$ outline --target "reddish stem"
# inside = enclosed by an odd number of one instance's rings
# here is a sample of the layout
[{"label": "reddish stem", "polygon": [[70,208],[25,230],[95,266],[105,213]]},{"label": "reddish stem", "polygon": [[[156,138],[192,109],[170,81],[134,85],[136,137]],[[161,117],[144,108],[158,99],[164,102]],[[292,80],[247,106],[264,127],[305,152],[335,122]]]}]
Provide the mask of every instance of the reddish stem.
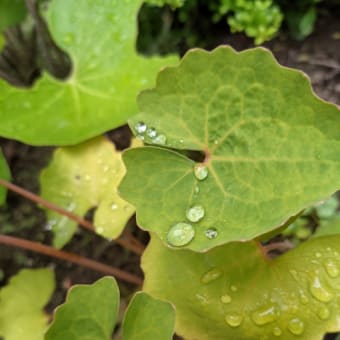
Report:
[{"label": "reddish stem", "polygon": [[52,247],[41,244],[37,242],[34,242],[6,235],[0,235],[0,243],[8,246],[21,248],[43,254],[52,257],[68,261],[94,270],[102,273],[112,275],[121,280],[138,285],[142,285],[142,280],[138,277],[130,273],[124,271],[95,261],[72,253],[59,250]]},{"label": "reddish stem", "polygon": [[[58,213],[65,216],[74,221],[84,228],[93,232],[95,230],[95,226],[90,222],[77,215],[54,204],[31,192],[18,186],[11,183],[3,179],[0,179],[0,184],[10,190],[32,201]],[[142,255],[144,250],[144,246],[140,242],[134,238],[133,243],[123,239],[116,239],[114,240],[116,243],[138,255]]]}]

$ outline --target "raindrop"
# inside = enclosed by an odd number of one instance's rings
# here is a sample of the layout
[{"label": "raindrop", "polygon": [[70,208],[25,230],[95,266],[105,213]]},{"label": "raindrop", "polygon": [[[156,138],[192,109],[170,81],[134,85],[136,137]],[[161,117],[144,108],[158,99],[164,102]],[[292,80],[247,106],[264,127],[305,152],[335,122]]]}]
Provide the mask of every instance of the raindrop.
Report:
[{"label": "raindrop", "polygon": [[194,168],[194,172],[195,176],[198,180],[204,180],[208,175],[208,169],[205,165],[201,164],[196,164]]},{"label": "raindrop", "polygon": [[241,325],[243,319],[242,315],[241,315],[237,313],[230,313],[225,316],[225,321],[229,326],[233,327],[237,327]]},{"label": "raindrop", "polygon": [[57,221],[55,220],[50,220],[50,222],[49,220],[47,224],[46,224],[44,229],[47,230],[48,230],[48,231],[53,229],[53,226],[57,224]]},{"label": "raindrop", "polygon": [[235,292],[239,289],[235,286],[233,285],[230,287],[231,291]]},{"label": "raindrop", "polygon": [[310,284],[309,288],[312,295],[318,300],[322,302],[329,302],[334,298],[334,294],[329,290],[325,287],[323,285],[321,282],[319,277],[318,276],[314,276],[314,277]]},{"label": "raindrop", "polygon": [[325,261],[324,264],[327,273],[331,278],[335,278],[338,277],[340,273],[339,274],[339,269],[335,263],[330,259],[329,259]]},{"label": "raindrop", "polygon": [[135,129],[138,135],[139,134],[143,134],[145,133],[147,129],[147,125],[143,122],[141,121],[137,123],[136,122]]},{"label": "raindrop", "polygon": [[309,302],[308,298],[304,293],[303,291],[300,291],[300,300],[302,304],[307,304]]},{"label": "raindrop", "polygon": [[323,256],[322,255],[320,252],[316,252],[315,255],[318,259],[319,258]]},{"label": "raindrop", "polygon": [[272,322],[276,320],[278,315],[278,311],[274,305],[269,305],[271,306],[265,306],[257,310],[252,313],[251,317],[255,324],[261,326]]},{"label": "raindrop", "polygon": [[222,276],[223,272],[218,268],[214,268],[203,274],[203,276],[201,278],[201,282],[204,284],[206,284],[216,280]]},{"label": "raindrop", "polygon": [[87,174],[87,175],[84,176],[84,177],[86,181],[90,181],[91,180],[91,176]]},{"label": "raindrop", "polygon": [[227,304],[231,302],[232,300],[232,298],[227,294],[226,294],[222,296],[221,297],[220,299],[222,303]]},{"label": "raindrop", "polygon": [[162,134],[161,134],[156,137],[152,139],[152,142],[155,144],[164,145],[166,144],[166,140],[167,140],[166,136]]},{"label": "raindrop", "polygon": [[295,319],[291,319],[288,324],[288,328],[291,333],[295,335],[300,335],[303,333],[304,329],[304,322],[297,318],[293,318]]},{"label": "raindrop", "polygon": [[218,235],[218,231],[214,228],[210,228],[205,231],[205,236],[209,239],[213,239],[217,237]]},{"label": "raindrop", "polygon": [[278,327],[274,327],[273,330],[273,335],[277,336],[281,336],[282,334],[282,330]]},{"label": "raindrop", "polygon": [[195,205],[187,210],[186,215],[187,219],[192,222],[197,222],[203,218],[205,214],[205,212],[204,208],[200,205]]},{"label": "raindrop", "polygon": [[169,231],[167,235],[167,240],[170,245],[178,247],[183,246],[191,242],[195,235],[195,231],[192,225],[183,222],[179,222],[172,226]]},{"label": "raindrop", "polygon": [[195,186],[194,191],[195,194],[198,194],[200,192],[200,188],[197,186]]},{"label": "raindrop", "polygon": [[111,209],[114,210],[115,210],[119,207],[118,206],[116,203],[112,203],[111,205]]},{"label": "raindrop", "polygon": [[157,135],[158,134],[155,128],[152,127],[146,130],[148,131],[146,132],[148,136],[148,137],[153,138],[155,138]]},{"label": "raindrop", "polygon": [[98,227],[97,226],[96,231],[98,234],[103,234],[104,232],[104,228],[102,227]]},{"label": "raindrop", "polygon": [[318,314],[318,317],[322,320],[327,320],[330,316],[330,311],[326,306],[322,306],[318,311],[317,316]]}]

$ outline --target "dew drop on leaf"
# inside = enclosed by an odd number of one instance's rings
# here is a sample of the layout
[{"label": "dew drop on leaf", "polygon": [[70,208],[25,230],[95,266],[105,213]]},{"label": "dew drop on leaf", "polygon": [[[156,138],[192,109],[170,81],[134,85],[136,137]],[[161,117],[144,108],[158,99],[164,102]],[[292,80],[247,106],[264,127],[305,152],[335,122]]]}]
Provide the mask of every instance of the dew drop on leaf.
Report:
[{"label": "dew drop on leaf", "polygon": [[243,319],[242,315],[241,315],[237,313],[230,313],[225,316],[225,321],[229,326],[233,327],[237,327],[241,325]]},{"label": "dew drop on leaf", "polygon": [[264,324],[270,323],[276,320],[278,315],[278,311],[274,305],[268,305],[270,306],[265,306],[261,308],[260,308],[252,313],[251,317],[255,324],[259,326],[266,325]]},{"label": "dew drop on leaf", "polygon": [[308,298],[302,290],[300,292],[300,302],[305,305],[306,304],[309,302]]},{"label": "dew drop on leaf", "polygon": [[318,317],[322,320],[327,320],[330,316],[330,310],[326,307],[328,306],[324,306],[320,307],[320,308],[317,313]]},{"label": "dew drop on leaf", "polygon": [[166,143],[167,138],[166,137],[164,134],[161,134],[152,139],[152,141],[154,144],[165,145]]},{"label": "dew drop on leaf", "polygon": [[167,235],[167,240],[169,244],[173,246],[178,247],[186,245],[191,242],[195,235],[195,231],[192,225],[183,222],[179,222],[172,226],[169,231]]},{"label": "dew drop on leaf", "polygon": [[276,336],[281,336],[282,334],[282,330],[278,327],[274,327],[273,330],[273,335]]},{"label": "dew drop on leaf", "polygon": [[116,203],[112,203],[111,205],[111,209],[114,210],[115,210],[119,207],[118,206]]},{"label": "dew drop on leaf", "polygon": [[319,258],[323,256],[322,255],[320,252],[316,252],[315,255],[318,259]]},{"label": "dew drop on leaf", "polygon": [[208,174],[208,169],[205,165],[201,164],[197,164],[196,166],[195,164],[194,171],[195,177],[199,180],[203,180],[207,178]]},{"label": "dew drop on leaf", "polygon": [[210,228],[205,231],[205,236],[209,239],[213,239],[217,237],[218,235],[218,233],[216,229],[214,228]]},{"label": "dew drop on leaf", "polygon": [[227,304],[231,302],[232,301],[232,297],[231,299],[230,295],[226,294],[222,296],[221,297],[220,299],[222,303]]},{"label": "dew drop on leaf", "polygon": [[203,206],[199,205],[195,205],[187,210],[186,215],[187,219],[192,222],[197,222],[201,220],[204,217],[205,213]]},{"label": "dew drop on leaf", "polygon": [[143,134],[145,133],[147,129],[147,125],[144,122],[140,121],[141,122],[137,122],[135,126],[135,131],[136,129],[137,134]]},{"label": "dew drop on leaf", "polygon": [[235,286],[233,285],[230,287],[231,291],[235,292],[239,289]]},{"label": "dew drop on leaf", "polygon": [[298,318],[294,318],[290,320],[288,324],[288,328],[291,333],[295,335],[301,335],[304,331],[304,325],[303,321],[302,321]]},{"label": "dew drop on leaf", "polygon": [[322,302],[330,302],[334,297],[334,295],[328,288],[327,289],[316,274],[313,279],[310,283],[309,289],[313,297]]},{"label": "dew drop on leaf", "polygon": [[200,188],[197,186],[195,186],[194,191],[195,194],[198,194],[200,192]]},{"label": "dew drop on leaf", "polygon": [[223,272],[218,268],[214,268],[210,270],[209,271],[202,275],[201,280],[202,283],[205,284],[209,283],[216,280],[222,276]]},{"label": "dew drop on leaf", "polygon": [[329,259],[324,262],[324,265],[327,273],[331,278],[335,278],[339,276],[339,269],[335,263],[330,259]]},{"label": "dew drop on leaf", "polygon": [[157,135],[158,134],[156,129],[152,127],[146,130],[148,131],[146,132],[147,136],[151,138],[155,138]]}]

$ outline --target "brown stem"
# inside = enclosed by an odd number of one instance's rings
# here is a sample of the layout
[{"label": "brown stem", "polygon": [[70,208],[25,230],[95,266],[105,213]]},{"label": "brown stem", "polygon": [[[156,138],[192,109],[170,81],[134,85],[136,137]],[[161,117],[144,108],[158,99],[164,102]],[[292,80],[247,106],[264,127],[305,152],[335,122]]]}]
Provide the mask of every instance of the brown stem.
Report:
[{"label": "brown stem", "polygon": [[124,271],[95,261],[72,253],[59,250],[52,247],[41,244],[37,242],[34,242],[6,235],[0,235],[0,243],[8,246],[21,248],[43,254],[51,257],[60,259],[68,261],[94,270],[102,273],[112,275],[121,280],[138,285],[141,285],[143,281],[138,277],[130,273]]},{"label": "brown stem", "polygon": [[[3,179],[0,179],[0,184],[10,190],[32,201],[58,213],[76,222],[81,226],[87,230],[94,231],[95,229],[94,225],[90,222],[77,215],[54,204],[31,192],[9,182]],[[116,239],[113,241],[138,255],[143,255],[144,247],[139,241],[135,239],[133,243],[131,243],[123,239]]]},{"label": "brown stem", "polygon": [[275,250],[286,251],[293,248],[294,247],[292,243],[287,240],[284,240],[286,241],[271,243],[266,245],[262,245],[261,247],[264,253],[267,254],[272,251]]}]

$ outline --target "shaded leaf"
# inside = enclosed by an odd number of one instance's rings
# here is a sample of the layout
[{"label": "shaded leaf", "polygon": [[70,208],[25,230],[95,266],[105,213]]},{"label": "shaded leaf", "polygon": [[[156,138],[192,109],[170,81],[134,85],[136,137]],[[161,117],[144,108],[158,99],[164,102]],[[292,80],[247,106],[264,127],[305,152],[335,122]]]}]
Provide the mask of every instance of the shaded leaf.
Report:
[{"label": "shaded leaf", "polygon": [[[140,121],[155,129],[159,136],[151,139],[146,132],[143,136],[147,143],[156,144],[163,143],[165,148],[151,146],[128,151],[124,153],[123,159],[127,167],[127,174],[120,187],[121,195],[136,207],[138,224],[144,229],[156,232],[163,240],[167,240],[172,227],[179,222],[188,222],[186,211],[197,204],[205,209],[204,217],[192,225],[195,232],[192,241],[185,246],[193,250],[202,251],[234,240],[249,240],[276,228],[305,208],[329,196],[339,188],[340,178],[340,112],[338,108],[317,98],[311,90],[310,83],[306,76],[298,71],[279,66],[270,52],[262,48],[253,49],[238,53],[229,47],[219,47],[213,51],[193,50],[186,55],[178,67],[166,69],[159,74],[156,88],[142,93],[139,99],[140,113],[131,119],[130,124],[136,134],[141,134]],[[207,179],[200,180],[194,176],[194,162],[175,151],[166,148],[203,151],[205,155],[204,165],[208,171]],[[216,229],[215,237],[207,237],[211,228]]]},{"label": "shaded leaf", "polygon": [[136,28],[136,16],[142,1],[118,0],[101,0],[94,3],[90,0],[79,1],[73,0],[52,0],[46,18],[52,35],[56,43],[70,55],[73,65],[72,73],[66,81],[59,81],[44,73],[31,89],[19,89],[11,87],[4,81],[0,79],[0,116],[2,123],[0,127],[0,135],[20,140],[34,145],[51,144],[62,145],[75,144],[125,123],[128,117],[136,113],[135,97],[140,90],[153,85],[156,72],[164,65],[173,63],[177,58],[148,58],[137,55],[135,50]]},{"label": "shaded leaf", "polygon": [[335,215],[333,218],[326,221],[321,221],[321,223],[320,225],[313,236],[316,237],[340,234],[340,214]]},{"label": "shaded leaf", "polygon": [[139,292],[132,299],[126,312],[123,324],[123,340],[163,340],[172,339],[174,331],[175,317],[175,312],[173,307],[169,303],[162,301],[156,299],[143,292]]},{"label": "shaded leaf", "polygon": [[[0,148],[0,178],[5,180],[9,180],[10,178],[10,172],[6,162]],[[0,205],[4,203],[6,199],[6,194],[7,190],[2,186],[0,186]]]},{"label": "shaded leaf", "polygon": [[[42,196],[46,199],[83,217],[90,208],[97,207],[94,217],[94,223],[96,227],[96,232],[107,238],[117,238],[134,212],[134,207],[120,198],[117,192],[117,187],[125,173],[125,168],[121,158],[121,152],[116,151],[114,145],[107,138],[99,137],[76,146],[60,148],[55,151],[53,159],[49,166],[42,171],[40,179]],[[75,222],[53,211],[48,211],[49,225],[55,234],[54,245],[59,248],[65,245],[72,238],[77,226]]]},{"label": "shaded leaf", "polygon": [[119,290],[115,280],[111,277],[105,277],[90,285],[77,285],[71,288],[66,299],[65,303],[57,308],[54,319],[45,336],[45,340],[59,340],[63,339],[72,340],[109,340],[113,331],[118,313],[119,301]]},{"label": "shaded leaf", "polygon": [[24,19],[26,15],[26,11],[25,2],[24,0],[0,0],[0,31],[4,30],[8,27],[19,23]]},{"label": "shaded leaf", "polygon": [[167,300],[176,307],[176,332],[185,338],[200,340],[239,339],[270,339],[279,338],[287,340],[296,339],[299,334],[301,339],[320,340],[325,332],[335,332],[340,330],[338,318],[340,311],[339,303],[340,295],[340,237],[322,237],[308,241],[291,251],[273,260],[266,258],[255,242],[233,243],[215,248],[205,253],[197,253],[187,250],[171,250],[166,246],[154,235],[143,257],[142,266],[145,273],[144,291],[157,298]]},{"label": "shaded leaf", "polygon": [[39,269],[31,270],[25,269],[20,271],[17,275],[11,278],[8,285],[1,289],[0,294],[0,336],[8,340],[17,340],[21,339],[30,340],[42,340],[47,326],[47,316],[42,310],[49,300],[54,289],[54,273],[48,269]]}]

